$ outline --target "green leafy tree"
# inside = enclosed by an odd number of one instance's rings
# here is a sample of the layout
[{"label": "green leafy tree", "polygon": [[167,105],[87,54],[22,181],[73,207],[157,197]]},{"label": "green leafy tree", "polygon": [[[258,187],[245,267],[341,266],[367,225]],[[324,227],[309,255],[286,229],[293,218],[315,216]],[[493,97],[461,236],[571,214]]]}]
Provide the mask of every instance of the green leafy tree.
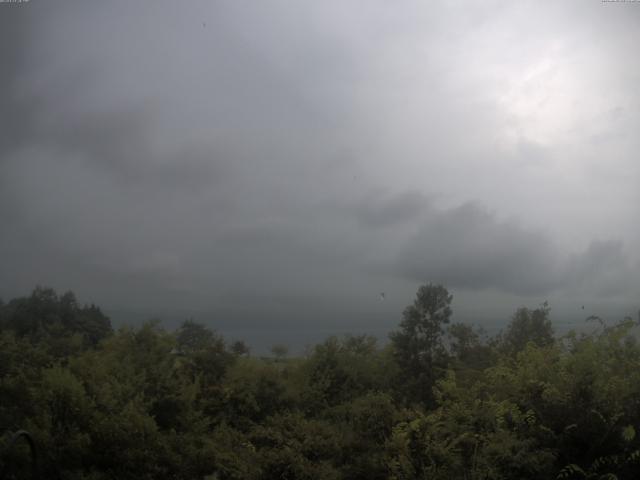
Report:
[{"label": "green leafy tree", "polygon": [[82,348],[93,347],[113,333],[109,318],[103,314],[99,307],[92,305],[80,307],[75,296],[71,291],[59,296],[52,288],[36,287],[29,297],[16,298],[0,308],[0,328],[11,330],[18,336],[29,339],[33,342],[44,342],[56,356],[67,356]]},{"label": "green leafy tree", "polygon": [[278,361],[282,361],[288,354],[289,353],[289,349],[286,345],[282,344],[277,344],[272,346],[271,351],[271,352]]},{"label": "green leafy tree", "polygon": [[502,339],[502,348],[507,352],[514,354],[524,349],[529,342],[542,347],[550,345],[554,343],[554,333],[550,318],[550,309],[548,303],[544,302],[539,308],[532,310],[522,307],[517,310],[508,326],[505,334]]},{"label": "green leafy tree", "polygon": [[257,427],[250,435],[251,444],[256,448],[262,469],[263,478],[272,479],[311,480],[321,479],[336,480],[342,478],[338,466],[341,462],[342,456],[340,439],[342,435],[340,429],[326,421],[311,419],[307,419],[299,413],[290,413],[271,417],[263,424]]},{"label": "green leafy tree", "polygon": [[222,401],[223,399],[224,421],[230,425],[241,430],[248,430],[254,425],[262,422],[268,417],[283,412],[293,404],[293,399],[286,381],[277,365],[252,358],[243,358],[230,367],[224,379]]},{"label": "green leafy tree", "polygon": [[223,347],[222,339],[204,325],[193,320],[189,319],[184,321],[175,333],[177,345],[181,353],[186,354],[203,350],[214,346],[218,348]]},{"label": "green leafy tree", "polygon": [[387,443],[392,436],[393,426],[402,419],[402,414],[397,408],[392,397],[389,393],[377,392],[368,392],[361,396],[349,399],[343,403],[325,412],[324,416],[329,419],[342,430],[343,436],[341,449],[343,453],[343,462],[341,469],[345,478],[380,479],[388,479],[388,470],[386,462],[386,449]]},{"label": "green leafy tree", "polygon": [[380,391],[389,386],[389,377],[395,376],[396,370],[384,351],[376,350],[374,338],[365,336],[360,337],[346,336],[342,339],[332,336],[320,344],[316,345],[312,354],[301,368],[304,376],[303,403],[312,411],[322,408],[339,404],[364,394],[370,391]]},{"label": "green leafy tree", "polygon": [[244,341],[240,340],[235,340],[231,345],[231,350],[234,355],[241,356],[249,356],[250,354],[250,349],[249,347]]},{"label": "green leafy tree", "polygon": [[445,363],[445,353],[442,341],[443,326],[449,323],[452,313],[451,306],[452,296],[444,286],[440,285],[427,284],[422,286],[418,289],[414,303],[406,308],[403,313],[403,319],[400,324],[400,330],[393,332],[390,336],[394,349],[395,357],[402,372],[402,381],[410,397],[414,400],[429,402],[433,399],[431,390]]},{"label": "green leafy tree", "polygon": [[176,352],[184,356],[185,360],[183,364],[184,368],[191,371],[192,378],[199,377],[203,385],[213,386],[219,384],[227,369],[234,362],[234,355],[226,349],[225,341],[220,335],[203,325],[192,320],[186,320],[175,333],[176,343]]},{"label": "green leafy tree", "polygon": [[454,323],[447,329],[448,341],[448,346],[450,353],[450,367],[454,369],[460,382],[470,386],[481,377],[482,371],[492,365],[495,361],[495,352],[482,338],[483,331],[474,329],[471,325],[460,323]]}]

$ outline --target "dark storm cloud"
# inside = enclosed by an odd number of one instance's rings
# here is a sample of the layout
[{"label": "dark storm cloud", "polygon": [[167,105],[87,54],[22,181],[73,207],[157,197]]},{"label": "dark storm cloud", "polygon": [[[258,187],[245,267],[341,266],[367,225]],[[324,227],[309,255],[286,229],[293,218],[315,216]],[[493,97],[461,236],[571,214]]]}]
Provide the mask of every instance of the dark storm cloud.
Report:
[{"label": "dark storm cloud", "polygon": [[381,192],[373,192],[366,197],[362,201],[356,208],[355,214],[358,221],[363,227],[368,228],[390,227],[400,223],[401,224],[413,219],[424,213],[430,206],[429,199],[425,196],[417,192],[408,192],[387,198]]},{"label": "dark storm cloud", "polygon": [[63,152],[68,155],[81,157],[87,163],[87,167],[114,177],[119,181],[140,187],[165,188],[170,192],[177,189],[190,189],[206,186],[210,188],[219,186],[228,170],[224,164],[224,154],[211,147],[196,143],[186,146],[181,144],[168,146],[161,151],[157,151],[151,146],[154,140],[153,127],[156,114],[152,109],[140,107],[73,116],[65,112],[58,112],[58,117],[69,119],[57,125],[53,125],[40,137],[42,142],[53,151]]},{"label": "dark storm cloud", "polygon": [[556,244],[546,235],[525,228],[513,221],[501,221],[493,214],[475,204],[466,204],[456,208],[432,213],[401,250],[397,258],[397,267],[400,274],[417,282],[432,281],[460,288],[476,290],[493,288],[505,292],[520,295],[542,295],[557,291],[579,291],[596,295],[631,294],[638,283],[640,268],[632,266],[632,261],[625,252],[622,243],[614,241],[596,241],[591,243],[585,252],[575,255],[563,255]]},{"label": "dark storm cloud", "polygon": [[26,54],[33,42],[32,34],[33,12],[31,8],[22,8],[18,5],[6,4],[0,14],[0,113],[0,168],[7,151],[23,144],[30,135],[35,113],[41,100],[30,95],[23,91],[21,83],[24,79],[29,60]]},{"label": "dark storm cloud", "polygon": [[551,242],[542,235],[527,231],[513,222],[502,222],[475,204],[467,204],[454,209],[437,213],[424,223],[418,233],[413,236],[401,252],[398,261],[401,271],[410,278],[416,281],[430,280],[457,287],[474,289],[494,287],[504,291],[520,294],[535,293],[552,290],[558,286],[560,273],[557,269],[557,254]]},{"label": "dark storm cloud", "polygon": [[598,297],[623,298],[632,298],[638,295],[640,288],[640,264],[634,262],[625,250],[624,245],[619,241],[607,240],[609,241],[595,241],[590,244],[586,251],[578,255],[573,255],[568,259],[566,269],[566,287],[570,290],[586,291]]}]

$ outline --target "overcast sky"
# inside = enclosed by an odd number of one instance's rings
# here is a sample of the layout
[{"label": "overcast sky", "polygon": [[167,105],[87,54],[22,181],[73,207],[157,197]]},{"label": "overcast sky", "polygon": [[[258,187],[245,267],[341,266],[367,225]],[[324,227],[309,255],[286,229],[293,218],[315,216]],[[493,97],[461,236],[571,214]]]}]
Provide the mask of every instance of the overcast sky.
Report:
[{"label": "overcast sky", "polygon": [[27,294],[38,283],[76,292],[81,302],[95,302],[111,311],[186,312],[223,329],[393,329],[421,282],[442,282],[454,292],[454,312],[464,321],[505,320],[516,307],[550,300],[557,322],[591,313],[609,316],[632,314],[640,307],[640,56],[640,3],[591,0],[454,2],[395,1],[52,1],[33,0],[18,4],[0,3],[0,298]]}]

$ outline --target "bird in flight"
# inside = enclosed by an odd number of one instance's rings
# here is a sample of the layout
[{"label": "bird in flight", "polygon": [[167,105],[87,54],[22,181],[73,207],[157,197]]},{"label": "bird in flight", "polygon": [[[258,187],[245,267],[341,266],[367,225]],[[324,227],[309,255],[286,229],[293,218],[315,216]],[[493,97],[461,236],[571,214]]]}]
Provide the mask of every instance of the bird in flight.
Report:
[{"label": "bird in flight", "polygon": [[385,300],[385,293],[383,292],[381,292],[379,296],[380,300]]}]

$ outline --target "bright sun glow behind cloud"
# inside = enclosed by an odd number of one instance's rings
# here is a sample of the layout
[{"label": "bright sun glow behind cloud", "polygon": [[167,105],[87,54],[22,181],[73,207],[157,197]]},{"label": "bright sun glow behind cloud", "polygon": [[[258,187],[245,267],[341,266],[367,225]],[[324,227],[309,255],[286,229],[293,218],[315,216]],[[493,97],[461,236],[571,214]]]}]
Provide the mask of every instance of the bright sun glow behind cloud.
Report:
[{"label": "bright sun glow behind cloud", "polygon": [[517,143],[523,140],[544,146],[555,145],[575,124],[579,101],[576,97],[576,79],[570,67],[562,64],[554,52],[529,64],[523,70],[517,69],[512,72],[508,81],[509,87],[499,99],[499,104],[504,110],[507,121],[505,140],[510,143]]}]

